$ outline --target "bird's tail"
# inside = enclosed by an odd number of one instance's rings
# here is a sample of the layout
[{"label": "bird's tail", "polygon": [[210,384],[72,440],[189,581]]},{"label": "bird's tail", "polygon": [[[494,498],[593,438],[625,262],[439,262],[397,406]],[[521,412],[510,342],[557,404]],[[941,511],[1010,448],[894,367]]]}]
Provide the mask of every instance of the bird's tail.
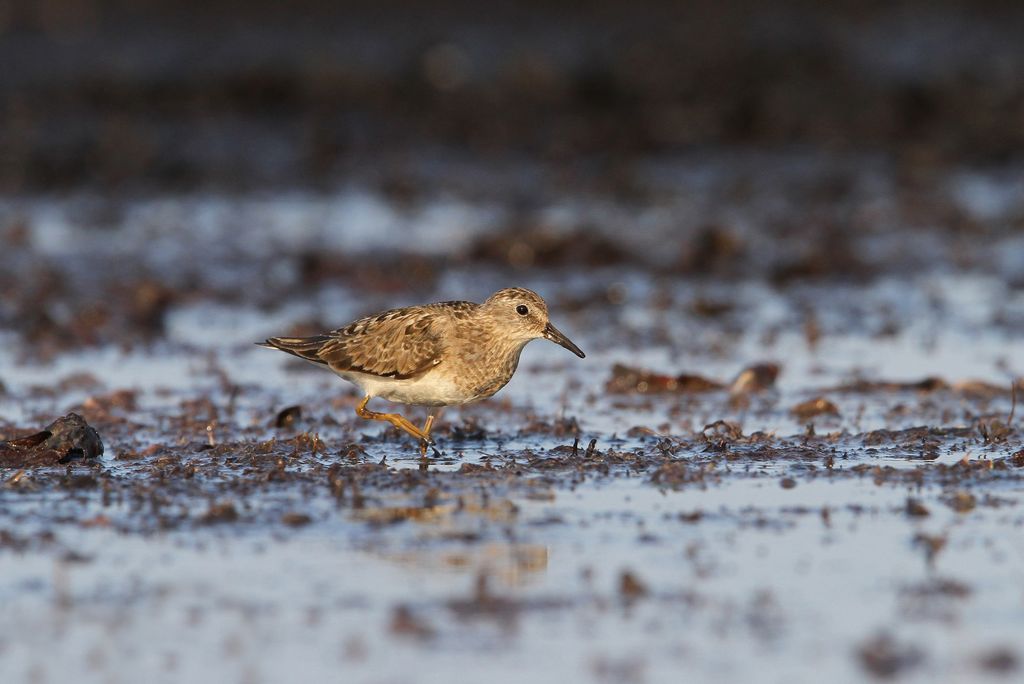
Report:
[{"label": "bird's tail", "polygon": [[306,360],[321,364],[326,363],[319,355],[319,351],[331,337],[324,335],[297,338],[289,337],[272,337],[263,342],[256,343],[257,345],[280,350]]}]

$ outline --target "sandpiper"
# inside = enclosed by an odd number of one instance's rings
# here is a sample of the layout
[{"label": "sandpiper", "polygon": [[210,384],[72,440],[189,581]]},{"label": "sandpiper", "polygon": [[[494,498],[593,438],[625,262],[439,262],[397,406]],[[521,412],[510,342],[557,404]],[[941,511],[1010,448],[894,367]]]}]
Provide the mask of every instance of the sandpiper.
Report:
[{"label": "sandpiper", "polygon": [[429,436],[435,416],[431,411],[421,429],[397,413],[379,413],[365,408],[372,398],[379,397],[393,402],[434,407],[465,404],[488,398],[508,383],[517,367],[523,347],[533,339],[543,338],[559,344],[583,359],[586,355],[549,321],[547,306],[539,294],[524,288],[505,288],[493,294],[482,304],[465,301],[451,301],[390,310],[354,321],[343,328],[310,337],[271,337],[261,344],[324,366],[361,389],[364,397],[354,409],[360,418],[386,421],[419,440],[422,455],[433,442]]}]

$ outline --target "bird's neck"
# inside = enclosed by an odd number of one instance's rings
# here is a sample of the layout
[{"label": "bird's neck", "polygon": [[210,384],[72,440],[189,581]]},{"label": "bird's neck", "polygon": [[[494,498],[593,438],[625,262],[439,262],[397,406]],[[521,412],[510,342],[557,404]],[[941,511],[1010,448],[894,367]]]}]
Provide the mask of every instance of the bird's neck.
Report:
[{"label": "bird's neck", "polygon": [[501,385],[505,384],[516,371],[522,350],[530,340],[511,339],[495,326],[481,326],[475,340],[475,361],[488,368],[497,369]]}]

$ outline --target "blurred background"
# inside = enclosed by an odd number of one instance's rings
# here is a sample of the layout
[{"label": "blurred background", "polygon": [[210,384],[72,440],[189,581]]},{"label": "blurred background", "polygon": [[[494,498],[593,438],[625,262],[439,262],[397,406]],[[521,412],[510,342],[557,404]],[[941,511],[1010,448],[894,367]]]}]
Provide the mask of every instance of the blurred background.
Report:
[{"label": "blurred background", "polygon": [[[510,282],[546,289],[562,309],[641,302],[699,321],[739,315],[731,327],[750,326],[758,302],[714,290],[747,281],[784,294],[795,311],[765,326],[814,325],[821,334],[854,330],[889,334],[943,297],[919,278],[969,274],[985,278],[952,287],[1000,304],[980,320],[1012,333],[1022,321],[1014,295],[1024,283],[1024,40],[1024,8],[1011,1],[805,2],[495,2],[482,9],[470,2],[354,2],[14,0],[0,8],[0,325],[18,334],[31,357],[102,344],[128,345],[167,333],[167,313],[198,300],[267,309],[317,300],[312,310],[284,321],[298,330],[342,323],[348,316],[434,297],[480,298]],[[810,283],[861,287],[884,280],[900,283],[887,299],[835,320],[792,287]],[[653,323],[578,319],[582,327]],[[899,308],[916,292],[911,311]]]},{"label": "blurred background", "polygon": [[[3,472],[0,486],[0,681],[162,681],[283,681],[352,674],[352,682],[453,682],[486,670],[491,684],[531,681],[719,681],[855,682],[910,673],[912,682],[973,681],[1019,671],[1021,543],[1019,415],[1011,383],[1024,372],[1024,3],[1015,0],[545,1],[0,0],[0,441],[34,433],[71,410],[102,436],[103,457]],[[514,379],[492,401],[446,410],[434,431],[442,450],[426,466],[404,436],[355,417],[356,389],[323,371],[252,344],[269,336],[315,334],[381,309],[447,299],[479,300],[508,285],[533,287],[548,300],[554,323],[588,353],[585,361],[544,341],[529,345]]]},{"label": "blurred background", "polygon": [[564,190],[605,179],[610,189],[630,190],[631,162],[722,147],[729,149],[813,149],[839,156],[878,156],[905,175],[957,164],[990,166],[1013,163],[1024,140],[1022,86],[1024,10],[1011,1],[865,2],[656,2],[617,3],[568,1],[490,3],[484,12],[471,2],[321,2],[118,0],[11,0],[2,9],[3,187],[9,193],[89,188],[98,192],[327,189],[352,180],[372,181],[377,189],[412,200],[425,179],[445,188],[448,174],[429,163],[474,164],[512,174],[524,163],[535,164]]}]

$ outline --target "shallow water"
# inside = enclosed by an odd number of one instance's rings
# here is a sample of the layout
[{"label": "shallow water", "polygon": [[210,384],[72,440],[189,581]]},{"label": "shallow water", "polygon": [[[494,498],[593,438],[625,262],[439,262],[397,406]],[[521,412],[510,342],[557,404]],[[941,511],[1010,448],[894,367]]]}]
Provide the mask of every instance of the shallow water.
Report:
[{"label": "shallow water", "polygon": [[[0,303],[6,329],[0,339],[0,433],[28,433],[73,410],[99,430],[107,450],[94,462],[0,471],[0,680],[278,680],[338,676],[357,682],[449,682],[486,669],[490,681],[730,681],[856,681],[889,674],[910,681],[972,681],[1016,672],[1024,549],[1017,538],[1023,483],[1011,382],[1024,373],[1024,355],[1015,343],[1024,322],[1024,294],[1012,281],[1021,254],[1012,231],[994,228],[990,240],[964,241],[914,228],[858,231],[848,246],[868,272],[851,271],[826,250],[787,276],[771,265],[821,239],[813,226],[765,238],[757,217],[793,215],[798,192],[831,161],[722,155],[715,164],[661,159],[637,167],[656,200],[637,214],[635,202],[579,194],[545,201],[529,216],[570,241],[521,263],[509,208],[485,192],[440,194],[407,208],[364,188],[253,197],[141,197],[115,204],[86,196],[5,200],[26,230],[0,258],[16,279]],[[251,343],[288,330],[335,327],[369,311],[432,300],[482,297],[509,284],[534,287],[550,301],[554,322],[588,353],[583,361],[544,341],[529,345],[515,378],[493,400],[443,412],[429,463],[394,430],[355,419],[355,391],[332,375]],[[1019,199],[995,174],[951,175],[955,200],[979,219],[1000,225],[1020,211]],[[725,214],[745,250],[707,271],[658,245],[689,245],[704,221]],[[612,392],[616,364],[719,382],[723,388],[705,392]],[[852,172],[871,201],[861,208],[883,227],[905,212],[891,174],[870,160]],[[779,377],[759,391],[729,391],[742,370],[765,361],[780,365]],[[835,411],[801,416],[793,407],[821,396]],[[614,250],[577,255],[595,234],[611,239]],[[302,414],[292,426],[276,427],[277,413],[297,404]],[[159,306],[133,295],[155,280]],[[735,183],[749,187],[740,202],[723,201]]]},{"label": "shallow water", "polygon": [[[1022,522],[1013,504],[962,516],[936,503],[936,488],[915,492],[935,512],[924,523],[904,517],[904,488],[875,486],[870,480],[804,483],[785,491],[771,478],[744,478],[705,489],[663,493],[636,477],[560,490],[549,502],[512,498],[519,511],[512,522],[466,513],[372,528],[342,511],[324,508],[312,524],[298,531],[247,527],[135,536],[98,528],[60,532],[56,545],[76,554],[71,562],[51,553],[4,554],[0,559],[4,581],[4,669],[8,676],[58,680],[84,672],[99,679],[145,673],[167,681],[193,677],[268,680],[335,675],[340,669],[356,681],[451,681],[472,668],[487,668],[497,681],[554,681],[587,673],[599,681],[664,681],[682,668],[693,681],[747,680],[860,681],[863,675],[853,651],[879,630],[922,648],[926,659],[910,681],[971,679],[979,675],[978,657],[998,647],[1010,648],[1020,608],[1013,597],[1024,547],[1001,531]],[[931,568],[913,539],[918,533],[944,534],[948,545]],[[643,589],[621,590],[623,572],[633,573]],[[58,661],[41,656],[56,642],[64,652]],[[699,522],[680,522],[678,513],[704,512]],[[1020,484],[998,494],[1019,497]],[[476,588],[480,576],[487,577],[486,595]]]}]

